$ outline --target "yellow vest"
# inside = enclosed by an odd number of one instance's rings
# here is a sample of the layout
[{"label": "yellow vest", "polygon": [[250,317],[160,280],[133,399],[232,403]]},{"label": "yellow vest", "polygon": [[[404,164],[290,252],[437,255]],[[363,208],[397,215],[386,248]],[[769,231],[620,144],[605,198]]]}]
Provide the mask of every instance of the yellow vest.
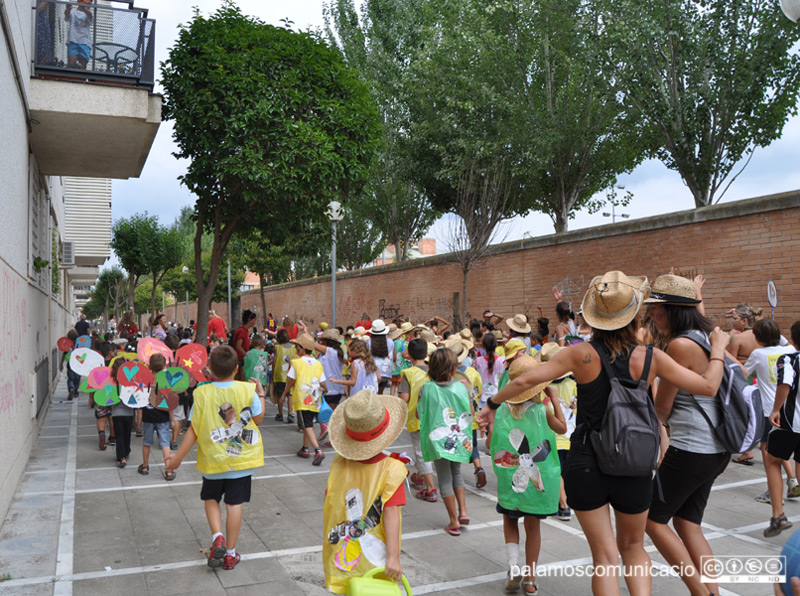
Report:
[{"label": "yellow vest", "polygon": [[287,375],[290,365],[290,361],[296,357],[296,351],[293,344],[288,349],[280,344],[275,344],[275,354],[273,364],[273,381],[283,383],[287,382]]},{"label": "yellow vest", "polygon": [[320,380],[323,375],[323,366],[319,361],[315,361],[313,365],[310,365],[301,358],[295,358],[291,362],[295,372],[295,377],[294,384],[292,388],[292,406],[295,411],[304,410],[319,412],[323,392],[320,384]]},{"label": "yellow vest", "polygon": [[[250,411],[255,390],[255,384],[235,381],[231,388],[219,388],[210,383],[197,387],[194,393],[194,406],[191,424],[197,436],[197,469],[204,474],[213,474],[231,471],[252,469],[264,465],[263,442],[258,428],[251,418]],[[223,412],[227,418],[223,418]]]},{"label": "yellow vest", "polygon": [[[386,540],[383,522],[383,505],[402,485],[407,474],[406,466],[399,460],[389,457],[375,464],[366,464],[346,459],[336,454],[330,470],[323,512],[324,520],[323,557],[326,585],[333,593],[345,594],[350,578],[361,576],[374,567],[384,566],[386,555]],[[379,578],[387,579],[380,573]]]},{"label": "yellow vest", "polygon": [[[559,399],[569,408],[577,395],[577,384],[572,378],[568,377],[557,383],[551,383],[550,387],[556,387]],[[556,434],[556,448],[559,450],[570,450],[570,440],[571,430],[574,430],[575,422],[575,413],[572,411],[565,411],[564,413],[567,420],[568,428],[567,434]],[[554,406],[551,402],[550,409]]]},{"label": "yellow vest", "polygon": [[475,369],[471,367],[465,367],[464,374],[470,382],[472,387],[470,391],[470,396],[474,410],[474,415],[472,427],[473,431],[479,429],[479,426],[476,420],[479,409],[478,405],[482,389],[483,382],[479,372]]},{"label": "yellow vest", "polygon": [[420,430],[420,420],[417,412],[417,408],[419,397],[419,391],[428,379],[427,371],[423,370],[416,366],[412,366],[401,371],[401,378],[405,377],[408,381],[410,389],[408,406],[407,429],[410,432],[416,432]]}]

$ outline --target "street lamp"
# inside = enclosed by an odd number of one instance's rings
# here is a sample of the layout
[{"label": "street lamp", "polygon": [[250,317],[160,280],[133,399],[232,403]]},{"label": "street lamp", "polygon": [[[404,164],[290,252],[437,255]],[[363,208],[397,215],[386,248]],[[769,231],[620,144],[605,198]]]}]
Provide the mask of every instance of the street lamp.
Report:
[{"label": "street lamp", "polygon": [[[189,300],[189,291],[187,286],[185,292],[185,310],[186,326],[189,327],[189,308],[188,304]],[[189,272],[189,268],[183,265],[182,272],[184,275]]]},{"label": "street lamp", "polygon": [[783,11],[787,18],[796,23],[800,24],[800,0],[781,0],[780,4]]},{"label": "street lamp", "polygon": [[630,218],[630,215],[626,213],[616,214],[615,210],[615,206],[612,202],[612,208],[611,213],[605,212],[601,213],[605,217],[612,217],[612,223],[615,223],[616,217],[618,216],[624,219]]},{"label": "street lamp", "polygon": [[343,219],[343,214],[341,204],[337,201],[333,201],[328,204],[328,209],[326,213],[332,223],[332,261],[331,268],[332,316],[332,328],[336,328],[336,255],[337,233],[337,223]]}]

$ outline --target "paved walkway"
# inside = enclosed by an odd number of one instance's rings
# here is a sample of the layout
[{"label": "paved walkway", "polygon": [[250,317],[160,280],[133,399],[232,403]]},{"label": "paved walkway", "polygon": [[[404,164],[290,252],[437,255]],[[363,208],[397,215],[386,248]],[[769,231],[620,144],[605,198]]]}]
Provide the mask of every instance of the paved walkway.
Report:
[{"label": "paved walkway", "polygon": [[[252,501],[246,507],[238,549],[244,557],[233,571],[208,569],[202,549],[209,547],[210,535],[199,496],[201,478],[190,453],[173,483],[163,480],[160,453],[151,458],[151,474],[145,478],[135,471],[141,460],[141,439],[134,438],[130,464],[123,470],[116,469],[113,447],[99,452],[93,414],[84,395],[79,401],[66,402],[66,383],[59,384],[35,450],[0,533],[0,595],[173,595],[325,595],[321,557],[323,496],[333,452],[319,469],[294,455],[301,440],[293,425],[274,422],[275,407],[268,404],[267,416],[261,427],[267,459],[265,467],[254,476]],[[468,595],[504,594],[505,554],[501,520],[494,510],[495,480],[484,456],[490,484],[483,490],[474,489],[474,476],[467,471],[469,513],[473,522],[459,538],[443,533],[446,517],[442,503],[428,504],[411,498],[403,513],[402,562],[415,594]],[[769,507],[752,499],[766,488],[761,463],[749,468],[732,464],[716,484],[706,515],[706,532],[717,555],[776,555],[790,533],[766,541],[761,533],[770,515]],[[572,577],[539,577],[540,595],[590,594],[590,579],[577,576],[591,560],[587,543],[575,519],[567,523],[551,520],[543,522],[541,562]],[[723,594],[771,596],[771,585],[726,584]],[[686,594],[676,577],[658,577],[653,584],[655,594]],[[787,516],[800,522],[800,502],[787,502]],[[403,432],[393,450],[409,450],[409,436]],[[653,561],[663,569],[663,558],[653,553]]]}]

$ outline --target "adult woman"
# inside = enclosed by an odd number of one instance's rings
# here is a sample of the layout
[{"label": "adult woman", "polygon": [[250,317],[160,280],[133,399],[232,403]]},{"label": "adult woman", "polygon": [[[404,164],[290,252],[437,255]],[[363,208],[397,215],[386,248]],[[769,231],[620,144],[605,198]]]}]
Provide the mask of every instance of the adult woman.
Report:
[{"label": "adult woman", "polygon": [[119,322],[118,327],[119,335],[131,341],[135,341],[135,338],[139,331],[135,323],[133,310],[127,310]]},{"label": "adult woman", "polygon": [[382,394],[389,385],[391,378],[392,369],[394,364],[394,342],[388,337],[389,329],[381,319],[376,319],[372,324],[370,333],[372,337],[368,341],[372,356],[378,369],[379,379],[379,385],[377,393]]},{"label": "adult woman", "polygon": [[752,328],[756,320],[761,316],[763,309],[754,307],[750,304],[742,303],[730,311],[733,317],[731,335],[731,340],[727,349],[730,354],[740,362],[744,364],[753,350],[759,347],[753,333]]},{"label": "adult woman", "polygon": [[[288,315],[283,318],[282,324],[282,328],[286,330],[289,336],[289,340],[295,340],[298,336],[299,330],[299,326],[293,322],[293,321]],[[277,337],[277,331],[272,331],[267,328],[265,330],[268,335],[272,337]]]},{"label": "adult woman", "polygon": [[155,315],[152,325],[151,336],[160,340],[163,341],[166,339],[168,328],[166,319],[166,315],[163,313],[159,313]]},{"label": "adult woman", "polygon": [[227,337],[227,328],[224,320],[216,314],[216,313],[213,309],[208,311],[209,320],[208,323],[208,334],[209,338],[214,333],[221,340]]},{"label": "adult woman", "polygon": [[556,306],[556,311],[558,322],[553,336],[558,343],[562,347],[566,345],[566,337],[569,335],[576,336],[579,331],[574,321],[574,314],[569,303],[565,301],[559,301]]},{"label": "adult woman", "polygon": [[[720,412],[716,397],[706,397],[714,394],[693,394],[680,390],[667,379],[661,379],[655,398],[656,411],[661,422],[670,426],[670,443],[659,468],[659,480],[663,493],[653,500],[648,516],[646,531],[658,550],[675,569],[686,570],[680,575],[692,595],[699,596],[718,593],[718,585],[701,583],[699,570],[702,557],[713,557],[713,552],[702,531],[701,523],[713,483],[728,465],[731,456],[713,434],[707,416],[714,427],[719,423]],[[660,276],[652,284],[651,297],[646,299],[654,325],[667,342],[666,353],[682,366],[703,375],[709,368],[709,355],[698,342],[706,342],[715,325],[698,311],[695,287],[691,280],[669,274]],[[672,520],[674,531],[668,524]]]},{"label": "adult woman", "polygon": [[[651,475],[638,477],[616,476],[600,472],[588,433],[601,428],[611,386],[599,356],[602,351],[621,380],[635,383],[641,379],[648,349],[636,341],[637,316],[647,278],[630,278],[620,271],[613,271],[593,279],[583,301],[582,310],[593,331],[593,341],[577,344],[560,352],[547,362],[512,381],[494,396],[481,411],[480,422],[484,424],[493,422],[493,411],[500,403],[542,382],[555,379],[571,371],[578,384],[577,427],[571,438],[571,446],[564,476],[568,504],[575,512],[591,548],[595,569],[603,567],[603,573],[595,573],[592,579],[592,590],[595,595],[612,596],[620,594],[618,579],[618,560],[621,555],[626,571],[625,580],[631,596],[650,595],[651,581],[649,573],[651,562],[644,548],[644,534],[652,493]],[[721,381],[723,369],[722,356],[727,335],[717,329],[711,334],[712,356],[705,378],[680,366],[662,351],[654,348],[647,381],[651,385],[656,376],[682,389],[703,395],[715,395]],[[609,505],[615,509],[616,543],[611,524]]]}]

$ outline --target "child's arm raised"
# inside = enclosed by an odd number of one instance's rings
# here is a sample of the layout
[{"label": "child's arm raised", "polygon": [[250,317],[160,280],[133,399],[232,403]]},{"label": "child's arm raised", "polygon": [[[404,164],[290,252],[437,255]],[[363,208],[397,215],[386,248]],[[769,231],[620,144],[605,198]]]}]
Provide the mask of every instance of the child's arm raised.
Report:
[{"label": "child's arm raised", "polygon": [[[400,581],[403,573],[400,561],[400,549],[401,545],[400,524],[400,506],[388,506],[383,511],[383,522],[386,540],[387,553],[385,563],[385,574],[394,581]],[[402,484],[399,490],[404,490]]]},{"label": "child's arm raised", "polygon": [[164,461],[165,463],[165,471],[177,470],[186,456],[194,445],[197,439],[197,435],[196,435],[192,425],[190,425],[184,436],[184,437],[177,452],[166,457]]}]

